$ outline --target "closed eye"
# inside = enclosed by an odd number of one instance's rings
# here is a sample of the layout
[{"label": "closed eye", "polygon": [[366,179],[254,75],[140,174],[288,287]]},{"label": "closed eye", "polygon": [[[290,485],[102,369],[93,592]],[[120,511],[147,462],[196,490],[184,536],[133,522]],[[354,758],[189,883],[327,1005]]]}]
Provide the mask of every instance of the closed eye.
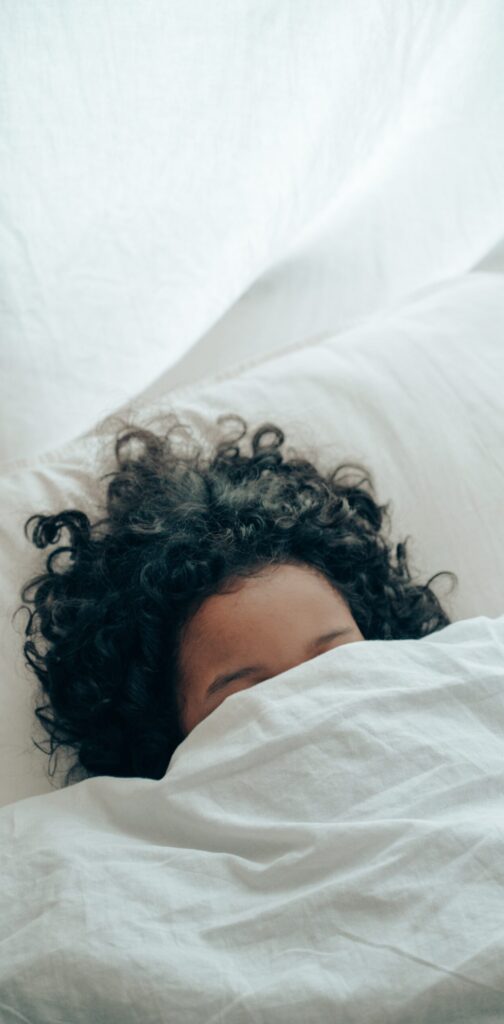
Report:
[{"label": "closed eye", "polygon": [[[257,664],[257,665],[242,667],[217,676],[206,690],[206,696],[210,696],[224,688],[231,682],[261,672],[267,672],[268,668],[263,664]],[[342,629],[332,631],[317,638],[309,643],[306,650],[307,655],[323,645],[331,640],[345,636],[353,633],[354,626],[349,626]]]}]

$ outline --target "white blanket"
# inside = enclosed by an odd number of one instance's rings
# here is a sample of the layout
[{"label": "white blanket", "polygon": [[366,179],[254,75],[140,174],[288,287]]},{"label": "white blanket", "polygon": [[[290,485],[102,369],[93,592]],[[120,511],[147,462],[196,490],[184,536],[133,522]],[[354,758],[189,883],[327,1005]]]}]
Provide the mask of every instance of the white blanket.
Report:
[{"label": "white blanket", "polygon": [[504,1005],[504,617],[461,620],[422,640],[366,642],[339,647],[253,688],[232,695],[179,745],[162,781],[99,778],[11,805],[0,810],[2,893],[0,897],[0,1018],[2,1022],[97,1024],[364,1024],[503,1024]]},{"label": "white blanket", "polygon": [[416,291],[472,270],[504,239],[504,81],[502,0],[398,0],[394,2],[315,0],[88,0],[13,0],[0,4],[0,145],[0,466],[59,447],[164,375],[163,390],[323,332],[333,332]]}]

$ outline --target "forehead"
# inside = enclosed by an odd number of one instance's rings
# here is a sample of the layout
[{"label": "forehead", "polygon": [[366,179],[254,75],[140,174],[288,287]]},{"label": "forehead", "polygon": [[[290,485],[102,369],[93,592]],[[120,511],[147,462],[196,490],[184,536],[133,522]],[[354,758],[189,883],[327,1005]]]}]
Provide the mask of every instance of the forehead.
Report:
[{"label": "forehead", "polygon": [[235,625],[240,626],[245,622],[252,628],[255,623],[266,624],[274,611],[276,621],[288,620],[300,612],[306,615],[312,614],[316,618],[321,609],[329,605],[333,607],[339,601],[342,607],[344,603],[335,589],[323,575],[310,567],[288,565],[266,567],[258,576],[235,581],[228,591],[210,596],[202,604],[189,624],[188,631],[200,638],[214,636],[216,631],[225,627],[227,634]]}]

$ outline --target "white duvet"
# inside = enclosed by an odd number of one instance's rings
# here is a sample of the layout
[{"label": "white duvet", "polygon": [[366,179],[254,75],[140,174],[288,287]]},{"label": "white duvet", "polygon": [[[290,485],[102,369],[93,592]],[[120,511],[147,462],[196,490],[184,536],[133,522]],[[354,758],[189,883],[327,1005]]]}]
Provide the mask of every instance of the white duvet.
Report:
[{"label": "white duvet", "polygon": [[180,385],[348,324],[479,266],[504,268],[504,4],[499,0],[144,0],[5,0],[0,5],[0,467],[60,447],[144,389]]},{"label": "white duvet", "polygon": [[2,887],[0,899],[0,1021],[40,1024],[221,1024],[450,1024],[501,1024],[504,1019],[504,617],[463,619],[422,640],[367,642],[342,646],[228,699],[187,737],[176,751],[162,781],[99,778],[7,806],[0,811]]}]

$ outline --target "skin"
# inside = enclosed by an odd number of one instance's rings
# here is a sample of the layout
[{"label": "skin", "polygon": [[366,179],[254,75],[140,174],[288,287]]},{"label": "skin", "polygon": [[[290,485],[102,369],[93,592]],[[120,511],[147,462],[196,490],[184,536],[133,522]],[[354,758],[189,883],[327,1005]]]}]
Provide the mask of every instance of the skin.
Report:
[{"label": "skin", "polygon": [[[227,592],[208,597],[186,626],[181,640],[180,657],[182,705],[181,720],[186,734],[213,711],[231,694],[278,675],[335,647],[365,639],[359,629],[345,601],[324,576],[311,566],[284,564],[266,567],[258,577],[237,581]],[[211,695],[206,692],[219,674],[228,674],[246,667],[260,665],[264,666],[246,676],[228,682]],[[349,630],[346,634],[313,646],[313,640],[335,630]]]}]

